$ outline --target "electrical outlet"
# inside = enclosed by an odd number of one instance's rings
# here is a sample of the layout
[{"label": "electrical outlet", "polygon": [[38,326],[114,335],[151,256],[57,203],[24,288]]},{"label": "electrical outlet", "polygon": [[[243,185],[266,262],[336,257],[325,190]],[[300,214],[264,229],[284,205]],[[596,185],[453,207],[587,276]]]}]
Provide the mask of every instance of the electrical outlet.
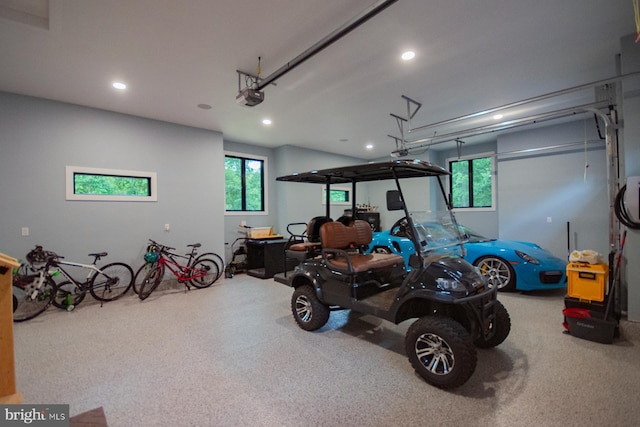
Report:
[{"label": "electrical outlet", "polygon": [[29,228],[27,227],[22,227],[21,231],[21,235],[27,237],[25,236],[29,236]]},{"label": "electrical outlet", "polygon": [[169,232],[170,230],[170,224],[165,224],[164,227],[164,231]]},{"label": "electrical outlet", "polygon": [[552,223],[552,218],[553,217],[549,216],[547,218],[547,223]]}]

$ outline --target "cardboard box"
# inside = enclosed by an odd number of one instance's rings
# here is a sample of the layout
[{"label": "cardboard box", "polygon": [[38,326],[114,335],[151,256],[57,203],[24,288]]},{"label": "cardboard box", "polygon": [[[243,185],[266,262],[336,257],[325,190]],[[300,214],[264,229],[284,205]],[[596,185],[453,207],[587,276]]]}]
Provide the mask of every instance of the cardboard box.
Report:
[{"label": "cardboard box", "polygon": [[253,227],[249,229],[248,230],[247,237],[254,239],[266,238],[272,235],[272,228],[270,227]]},{"label": "cardboard box", "polygon": [[602,302],[604,298],[608,275],[608,265],[604,263],[596,264],[592,264],[577,262],[567,264],[568,291],[568,296],[582,300]]}]

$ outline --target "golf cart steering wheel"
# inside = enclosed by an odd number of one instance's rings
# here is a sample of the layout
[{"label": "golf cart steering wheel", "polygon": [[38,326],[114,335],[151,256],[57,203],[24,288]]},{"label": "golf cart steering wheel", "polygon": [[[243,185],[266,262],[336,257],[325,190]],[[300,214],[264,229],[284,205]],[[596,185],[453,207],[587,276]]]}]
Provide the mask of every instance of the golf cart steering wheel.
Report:
[{"label": "golf cart steering wheel", "polygon": [[409,238],[409,232],[408,225],[409,225],[406,217],[402,217],[394,223],[390,229],[390,234],[397,237],[404,237]]}]

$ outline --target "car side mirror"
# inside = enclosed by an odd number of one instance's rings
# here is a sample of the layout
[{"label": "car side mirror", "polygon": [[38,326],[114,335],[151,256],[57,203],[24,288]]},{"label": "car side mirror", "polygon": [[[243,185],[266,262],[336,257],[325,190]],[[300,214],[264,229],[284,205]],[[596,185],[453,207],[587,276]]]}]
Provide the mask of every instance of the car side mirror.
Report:
[{"label": "car side mirror", "polygon": [[404,210],[404,204],[401,198],[400,192],[397,190],[389,190],[386,194],[387,210],[391,211]]}]

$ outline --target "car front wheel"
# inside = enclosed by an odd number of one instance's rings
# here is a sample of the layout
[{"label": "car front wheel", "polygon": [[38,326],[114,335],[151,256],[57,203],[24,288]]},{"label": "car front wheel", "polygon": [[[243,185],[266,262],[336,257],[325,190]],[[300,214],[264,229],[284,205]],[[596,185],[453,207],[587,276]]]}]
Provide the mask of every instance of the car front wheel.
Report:
[{"label": "car front wheel", "polygon": [[406,335],[405,346],[408,358],[415,371],[429,383],[443,389],[449,389],[461,386],[471,377],[475,370],[477,362],[477,351],[469,334],[459,323],[452,319],[443,317],[434,317],[428,316],[419,319],[410,326]]},{"label": "car front wheel", "polygon": [[516,288],[516,276],[512,266],[505,260],[498,257],[486,256],[480,258],[474,262],[474,265],[478,267],[480,273],[488,279],[490,288],[497,287],[499,291],[514,291]]},{"label": "car front wheel", "polygon": [[303,285],[296,288],[292,296],[291,303],[292,311],[294,318],[299,326],[303,329],[309,331],[317,330],[326,324],[330,315],[330,310],[328,306],[320,301],[311,285]]}]

